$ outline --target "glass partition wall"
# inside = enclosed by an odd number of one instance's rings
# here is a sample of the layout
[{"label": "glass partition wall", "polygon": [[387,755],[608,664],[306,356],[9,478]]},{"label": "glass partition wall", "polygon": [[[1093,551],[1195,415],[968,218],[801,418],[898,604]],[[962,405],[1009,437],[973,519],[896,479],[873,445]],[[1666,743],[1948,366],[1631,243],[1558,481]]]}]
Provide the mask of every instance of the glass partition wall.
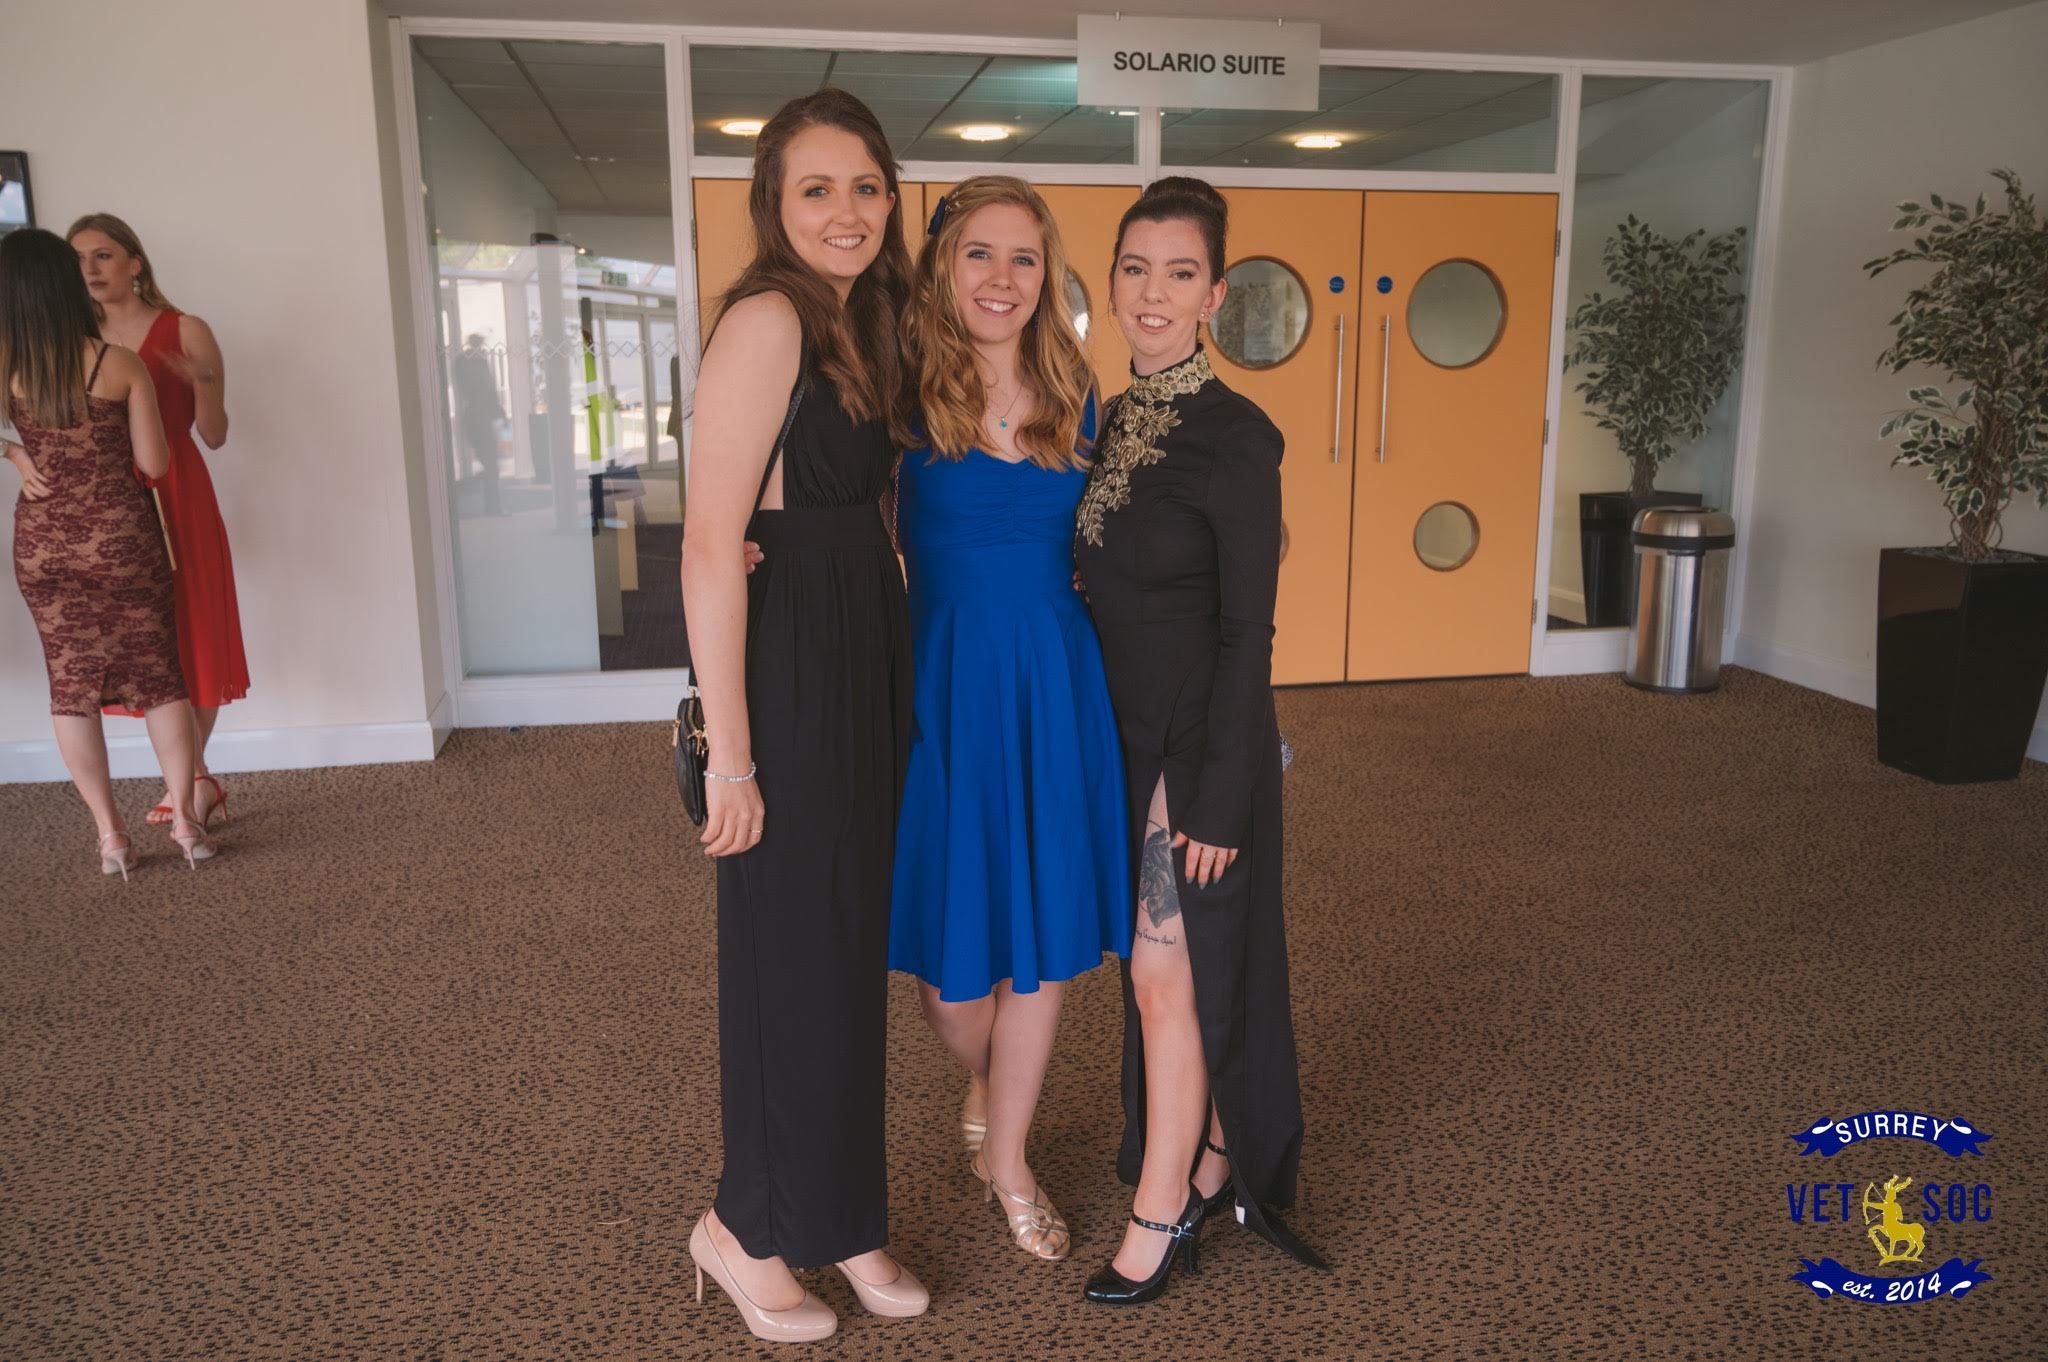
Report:
[{"label": "glass partition wall", "polygon": [[471,676],[624,670],[681,666],[680,535],[681,366],[663,45],[420,37],[412,49],[425,211],[433,274],[449,524],[463,665]]},{"label": "glass partition wall", "polygon": [[[1728,509],[1732,501],[1743,374],[1742,360],[1761,188],[1770,84],[1766,81],[1588,76],[1583,81],[1566,299],[1565,372],[1559,419],[1548,610],[1550,630],[1627,626],[1633,609],[1632,515],[1647,504],[1689,504]],[[1645,423],[1643,412],[1670,404],[1674,376],[1701,393],[1700,434],[1674,416]],[[1631,453],[1602,421],[1637,429],[1668,423],[1669,457]]]}]

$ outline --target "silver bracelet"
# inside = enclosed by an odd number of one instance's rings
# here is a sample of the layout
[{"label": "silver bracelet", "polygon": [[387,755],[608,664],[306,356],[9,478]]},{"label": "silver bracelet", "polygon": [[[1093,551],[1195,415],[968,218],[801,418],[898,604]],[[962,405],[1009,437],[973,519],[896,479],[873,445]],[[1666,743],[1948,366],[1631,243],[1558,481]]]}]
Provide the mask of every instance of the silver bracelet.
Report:
[{"label": "silver bracelet", "polygon": [[745,783],[755,779],[758,768],[757,763],[751,763],[748,772],[743,775],[733,776],[722,775],[706,769],[705,774],[707,778],[729,783]]}]

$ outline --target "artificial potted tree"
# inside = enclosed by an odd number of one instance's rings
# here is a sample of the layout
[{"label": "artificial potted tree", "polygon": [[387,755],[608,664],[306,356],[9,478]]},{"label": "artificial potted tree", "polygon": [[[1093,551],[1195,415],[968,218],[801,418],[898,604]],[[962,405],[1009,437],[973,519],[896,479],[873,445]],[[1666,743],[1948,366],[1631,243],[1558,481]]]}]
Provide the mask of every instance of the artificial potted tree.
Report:
[{"label": "artificial potted tree", "polygon": [[2032,491],[2038,504],[2048,505],[2048,226],[2014,172],[1998,169],[2005,207],[1991,212],[1981,194],[1971,208],[1931,194],[1927,203],[1904,202],[1892,230],[1919,232],[1911,244],[1865,265],[1871,278],[1909,262],[1936,266],[1892,320],[1896,338],[1878,361],[1894,373],[1919,364],[1946,376],[1946,383],[1909,389],[1910,407],[1886,420],[1880,435],[1899,440],[1893,464],[1920,467],[1940,486],[1952,521],[1950,543],[1933,548],[1884,548],[1880,560],[1877,698],[1880,760],[1892,766],[1945,784],[2008,779],[2020,772],[2048,676],[2048,557],[2001,548],[2002,516],[2014,497]]},{"label": "artificial potted tree", "polygon": [[1653,505],[1701,505],[1701,494],[1655,490],[1658,467],[1707,429],[1707,415],[1726,390],[1741,357],[1745,298],[1736,286],[1743,269],[1743,227],[1710,236],[1702,228],[1678,239],[1663,236],[1630,214],[1603,246],[1602,266],[1615,295],[1593,292],[1571,315],[1574,339],[1565,367],[1587,366],[1586,377],[1576,385],[1598,427],[1611,431],[1632,469],[1629,490],[1580,494],[1582,578],[1589,627],[1628,624],[1634,607],[1634,560],[1629,535],[1636,513]]}]

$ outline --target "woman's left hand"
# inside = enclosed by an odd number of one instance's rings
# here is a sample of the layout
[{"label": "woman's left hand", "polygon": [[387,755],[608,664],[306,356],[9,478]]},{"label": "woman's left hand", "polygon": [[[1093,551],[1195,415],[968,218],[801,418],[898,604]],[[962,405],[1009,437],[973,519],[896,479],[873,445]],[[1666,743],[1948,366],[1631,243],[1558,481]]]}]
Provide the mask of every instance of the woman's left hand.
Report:
[{"label": "woman's left hand", "polygon": [[1184,833],[1176,833],[1172,844],[1177,848],[1185,844],[1187,849],[1185,878],[1205,889],[1221,878],[1227,868],[1233,863],[1239,854],[1237,849],[1216,847],[1193,840]]},{"label": "woman's left hand", "polygon": [[184,354],[174,354],[164,357],[166,365],[189,385],[196,386],[212,383],[217,377],[217,371],[211,366]]}]

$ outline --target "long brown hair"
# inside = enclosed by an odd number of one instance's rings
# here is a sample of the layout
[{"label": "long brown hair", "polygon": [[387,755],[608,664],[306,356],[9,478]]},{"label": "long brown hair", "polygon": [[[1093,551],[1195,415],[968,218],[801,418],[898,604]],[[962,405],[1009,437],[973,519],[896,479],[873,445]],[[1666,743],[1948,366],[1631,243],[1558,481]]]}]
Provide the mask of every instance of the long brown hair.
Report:
[{"label": "long brown hair", "polygon": [[[141,269],[135,281],[135,291],[145,304],[167,312],[176,310],[157,284],[150,259],[144,250],[137,234],[124,220],[110,213],[96,212],[79,217],[64,235],[67,242],[73,241],[82,232],[90,230],[104,234],[129,255],[141,261]],[[91,307],[97,320],[104,321],[104,308],[94,300]]]},{"label": "long brown hair", "polygon": [[98,330],[90,299],[74,252],[65,240],[46,230],[18,229],[0,237],[0,410],[18,385],[28,421],[44,429],[69,429],[85,422],[87,389],[84,357]]},{"label": "long brown hair", "polygon": [[1093,373],[1067,297],[1068,262],[1052,213],[1040,195],[1023,180],[1007,176],[977,176],[961,182],[946,196],[943,220],[920,251],[912,297],[903,319],[904,349],[917,406],[934,455],[959,460],[983,440],[986,392],[971,340],[960,320],[954,265],[965,224],[978,209],[1003,203],[1021,208],[1034,218],[1043,239],[1043,277],[1037,305],[1020,338],[1019,357],[1023,378],[1037,396],[1032,418],[1017,431],[1017,446],[1037,466],[1055,471],[1085,466],[1086,458],[1078,446],[1085,407],[1093,389]]},{"label": "long brown hair", "polygon": [[[887,419],[899,443],[907,441],[896,417],[902,378],[898,333],[899,317],[909,292],[910,260],[904,241],[898,168],[877,118],[858,98],[832,86],[786,102],[766,124],[756,142],[748,204],[755,252],[736,282],[719,300],[720,318],[734,303],[764,292],[778,292],[788,299],[798,314],[807,358],[831,380],[843,408],[857,421]],[[843,306],[831,286],[803,262],[782,226],[781,205],[787,147],[797,134],[813,126],[832,126],[857,136],[881,171],[892,202],[878,256],[857,279]]]}]

